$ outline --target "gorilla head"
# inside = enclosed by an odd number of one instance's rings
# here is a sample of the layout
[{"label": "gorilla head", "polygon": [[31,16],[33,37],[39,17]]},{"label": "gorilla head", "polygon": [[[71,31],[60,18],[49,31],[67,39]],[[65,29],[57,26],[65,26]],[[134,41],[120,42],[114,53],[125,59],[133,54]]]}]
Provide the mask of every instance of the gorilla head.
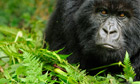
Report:
[{"label": "gorilla head", "polygon": [[[126,51],[128,51],[130,55],[130,57],[133,67],[134,67],[137,74],[140,75],[140,72],[138,72],[140,69],[140,61],[137,59],[140,59],[140,50],[139,52],[140,46],[140,1],[138,0],[59,0],[57,3],[56,9],[51,18],[48,27],[45,32],[45,40],[49,43],[50,47],[51,50],[55,50],[60,49],[65,47],[65,49],[61,52],[59,53],[64,54],[73,53],[69,58],[68,56],[68,61],[71,63],[75,63],[79,62],[82,69],[88,69],[108,64],[120,61],[123,61],[125,54]],[[119,71],[119,67],[116,71],[116,72]],[[139,80],[139,76],[137,76],[138,81]]]},{"label": "gorilla head", "polygon": [[137,1],[131,0],[86,0],[81,6],[75,13],[73,16],[74,16],[74,21],[76,25],[75,24],[77,39],[79,40],[79,44],[82,48],[81,49],[83,54],[90,54],[90,56],[92,56],[97,55],[99,59],[101,56],[101,61],[115,60],[118,61],[124,58],[125,54],[126,50],[127,51],[132,55],[136,54],[139,46],[138,39],[140,39],[139,36],[140,30],[139,26],[140,22],[139,19],[140,19],[138,14],[139,14],[139,6]]}]

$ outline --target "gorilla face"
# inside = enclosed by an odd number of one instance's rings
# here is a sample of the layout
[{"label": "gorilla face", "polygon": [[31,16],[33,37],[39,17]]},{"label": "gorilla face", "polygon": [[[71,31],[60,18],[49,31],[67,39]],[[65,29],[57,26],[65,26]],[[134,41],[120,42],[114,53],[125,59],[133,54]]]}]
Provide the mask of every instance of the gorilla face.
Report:
[{"label": "gorilla face", "polygon": [[78,26],[77,33],[80,44],[83,48],[84,53],[87,54],[91,53],[92,54],[96,54],[93,52],[95,52],[102,55],[113,56],[114,59],[116,55],[117,56],[121,58],[123,57],[126,51],[127,51],[133,54],[136,51],[132,51],[132,49],[136,48],[138,44],[136,40],[137,39],[139,39],[139,35],[140,29],[138,24],[140,24],[139,21],[139,11],[135,11],[140,9],[135,5],[135,6],[133,5],[138,3],[138,2],[131,0],[86,0],[75,14],[74,17],[76,25]]}]

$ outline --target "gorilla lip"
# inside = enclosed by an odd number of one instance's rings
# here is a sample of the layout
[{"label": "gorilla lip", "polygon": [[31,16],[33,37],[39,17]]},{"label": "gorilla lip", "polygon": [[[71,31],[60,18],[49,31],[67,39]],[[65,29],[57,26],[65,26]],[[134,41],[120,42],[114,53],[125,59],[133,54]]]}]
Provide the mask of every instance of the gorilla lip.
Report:
[{"label": "gorilla lip", "polygon": [[114,49],[116,48],[112,45],[108,44],[101,44],[102,47],[110,49]]},{"label": "gorilla lip", "polygon": [[100,44],[95,44],[99,47],[101,47],[105,49],[114,50],[119,49],[117,47],[110,44],[104,43]]},{"label": "gorilla lip", "polygon": [[103,47],[111,49],[113,49],[115,48],[111,45],[106,44],[101,46],[103,46]]}]

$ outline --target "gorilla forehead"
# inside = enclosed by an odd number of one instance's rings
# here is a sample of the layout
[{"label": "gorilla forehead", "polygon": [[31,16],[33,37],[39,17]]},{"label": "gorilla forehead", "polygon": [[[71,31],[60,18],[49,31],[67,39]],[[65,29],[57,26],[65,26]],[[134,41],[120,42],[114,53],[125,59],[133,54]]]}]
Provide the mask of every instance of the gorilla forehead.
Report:
[{"label": "gorilla forehead", "polygon": [[[133,8],[135,3],[136,3],[136,0],[93,0],[95,5],[98,6],[102,6],[107,7],[111,9],[115,9],[124,8],[130,9],[128,8]],[[133,4],[132,5],[132,3],[133,3]]]},{"label": "gorilla forehead", "polygon": [[129,4],[130,6],[130,3],[138,1],[136,0],[91,0],[93,1],[99,3],[97,2],[101,3],[102,2],[104,4],[119,4],[117,3],[121,4],[119,3]]}]

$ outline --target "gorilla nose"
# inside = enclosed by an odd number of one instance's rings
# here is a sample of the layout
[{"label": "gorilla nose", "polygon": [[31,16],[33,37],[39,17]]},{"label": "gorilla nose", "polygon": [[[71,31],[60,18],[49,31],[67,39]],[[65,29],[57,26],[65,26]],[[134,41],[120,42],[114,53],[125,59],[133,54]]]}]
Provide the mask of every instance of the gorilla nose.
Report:
[{"label": "gorilla nose", "polygon": [[104,28],[103,27],[103,31],[107,34],[113,34],[118,32],[115,30],[110,31]]},{"label": "gorilla nose", "polygon": [[115,40],[119,38],[119,31],[115,28],[101,28],[99,32],[101,38],[106,39]]}]

